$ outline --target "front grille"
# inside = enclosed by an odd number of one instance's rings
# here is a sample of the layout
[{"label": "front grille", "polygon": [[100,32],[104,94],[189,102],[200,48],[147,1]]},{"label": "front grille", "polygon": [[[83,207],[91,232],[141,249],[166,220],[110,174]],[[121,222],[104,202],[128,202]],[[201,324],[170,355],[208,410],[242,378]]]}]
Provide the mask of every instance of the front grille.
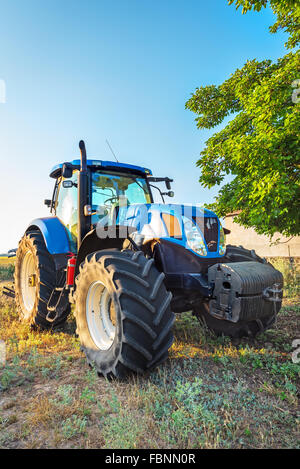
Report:
[{"label": "front grille", "polygon": [[219,232],[218,219],[215,217],[193,217],[193,219],[200,229],[204,236],[205,241],[209,252],[216,252],[218,244],[218,236]]}]

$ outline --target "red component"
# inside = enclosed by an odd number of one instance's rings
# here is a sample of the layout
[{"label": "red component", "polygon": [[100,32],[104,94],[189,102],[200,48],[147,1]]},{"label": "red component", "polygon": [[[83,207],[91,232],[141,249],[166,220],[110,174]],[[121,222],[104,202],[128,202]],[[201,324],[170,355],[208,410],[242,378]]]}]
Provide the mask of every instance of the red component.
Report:
[{"label": "red component", "polygon": [[74,282],[74,278],[76,263],[76,256],[74,256],[69,258],[67,266],[67,286],[73,286]]}]

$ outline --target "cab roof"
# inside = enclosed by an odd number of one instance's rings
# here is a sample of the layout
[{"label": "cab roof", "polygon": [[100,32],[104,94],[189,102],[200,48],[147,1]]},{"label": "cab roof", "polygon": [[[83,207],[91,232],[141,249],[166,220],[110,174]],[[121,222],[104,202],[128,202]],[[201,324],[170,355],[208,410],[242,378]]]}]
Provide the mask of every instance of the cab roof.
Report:
[{"label": "cab roof", "polygon": [[[91,168],[109,170],[114,171],[118,171],[139,174],[146,176],[153,175],[150,169],[142,167],[129,164],[109,161],[97,160],[93,160],[89,159],[87,162],[87,166]],[[62,167],[63,167],[64,162],[53,167],[50,173],[50,178],[57,178],[61,176]],[[74,167],[74,169],[80,169],[80,159],[77,159],[70,162]]]}]

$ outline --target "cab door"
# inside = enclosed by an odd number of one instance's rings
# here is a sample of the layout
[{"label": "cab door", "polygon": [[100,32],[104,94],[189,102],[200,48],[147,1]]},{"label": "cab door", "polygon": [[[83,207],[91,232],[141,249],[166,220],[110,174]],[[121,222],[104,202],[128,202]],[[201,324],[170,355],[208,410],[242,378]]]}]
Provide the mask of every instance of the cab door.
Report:
[{"label": "cab door", "polygon": [[58,187],[57,196],[55,204],[55,214],[63,224],[67,232],[70,243],[70,247],[72,252],[77,252],[78,224],[78,202],[77,198],[78,190],[78,170],[75,170],[71,178],[66,179],[62,177],[58,183]]}]

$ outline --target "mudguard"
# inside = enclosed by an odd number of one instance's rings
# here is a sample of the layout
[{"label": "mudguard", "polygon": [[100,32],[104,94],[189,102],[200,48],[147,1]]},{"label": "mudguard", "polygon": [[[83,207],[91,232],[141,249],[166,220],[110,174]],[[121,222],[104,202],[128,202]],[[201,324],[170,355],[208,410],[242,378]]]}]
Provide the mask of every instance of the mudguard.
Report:
[{"label": "mudguard", "polygon": [[68,236],[64,226],[57,217],[47,217],[33,220],[25,232],[27,233],[34,230],[38,228],[42,234],[47,248],[50,254],[54,255],[57,254],[66,254],[71,251]]},{"label": "mudguard", "polygon": [[97,230],[93,229],[85,236],[79,249],[77,255],[76,265],[75,272],[75,278],[79,272],[79,268],[81,264],[86,258],[90,254],[97,251],[105,249],[117,249],[121,250],[123,246],[124,241],[128,238],[129,235],[136,231],[136,229],[128,226],[110,225],[112,226],[104,228],[104,231],[107,232],[107,236],[102,238],[98,236]]}]

